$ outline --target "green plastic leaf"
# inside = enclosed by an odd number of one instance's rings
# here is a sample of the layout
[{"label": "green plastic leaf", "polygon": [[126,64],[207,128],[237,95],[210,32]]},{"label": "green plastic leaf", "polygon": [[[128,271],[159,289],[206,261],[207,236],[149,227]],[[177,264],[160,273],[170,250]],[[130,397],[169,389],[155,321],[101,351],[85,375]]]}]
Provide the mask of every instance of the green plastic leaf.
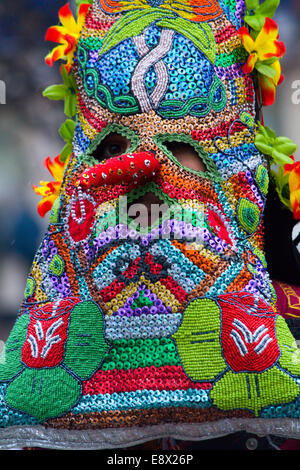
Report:
[{"label": "green plastic leaf", "polygon": [[176,333],[172,336],[176,343],[181,362],[186,374],[193,380],[202,381],[212,381],[227,367],[222,355],[222,349],[220,341],[220,332],[221,326],[220,313],[220,309],[217,303],[211,299],[202,298],[192,301],[185,310],[182,323]]},{"label": "green plastic leaf", "polygon": [[66,142],[71,143],[73,140],[75,128],[75,121],[71,120],[72,119],[67,119],[61,126],[59,130],[59,133],[60,135]]},{"label": "green plastic leaf", "polygon": [[70,82],[73,76],[72,73],[68,73],[64,65],[63,64],[60,68],[60,72],[62,76],[63,80],[64,83],[66,87],[68,87],[70,86]]},{"label": "green plastic leaf", "polygon": [[105,355],[109,349],[109,345],[106,341],[104,335],[104,321],[103,314],[98,305],[91,301],[87,301],[76,305],[71,314],[68,333],[68,339],[66,343],[66,349],[64,363],[70,370],[83,380],[89,378],[99,367]]},{"label": "green plastic leaf", "polygon": [[293,163],[293,161],[290,157],[274,148],[273,147],[272,156],[273,160],[280,165],[291,164]]},{"label": "green plastic leaf", "polygon": [[255,141],[255,145],[259,151],[265,155],[272,155],[272,147],[264,142],[264,141],[262,142],[256,139]]},{"label": "green plastic leaf", "polygon": [[77,102],[76,96],[77,95],[69,94],[65,97],[64,110],[65,115],[71,118],[76,114],[76,110]]},{"label": "green plastic leaf", "polygon": [[93,5],[91,4],[93,4],[93,0],[75,0],[75,3],[77,8],[77,12],[78,12],[80,5],[84,3],[89,4]]},{"label": "green plastic leaf", "polygon": [[61,84],[59,85],[52,85],[46,88],[43,92],[43,96],[51,100],[62,100],[65,98],[67,91],[66,86]]},{"label": "green plastic leaf", "polygon": [[265,16],[266,17],[272,18],[274,15],[280,3],[280,0],[266,0],[262,3],[261,3],[258,9],[259,13]]},{"label": "green plastic leaf", "polygon": [[274,130],[267,126],[262,126],[259,122],[259,127],[261,132],[264,136],[272,141],[277,138],[276,132]]},{"label": "green plastic leaf", "polygon": [[277,151],[283,153],[287,156],[289,157],[294,154],[297,149],[297,145],[287,138],[280,137],[275,140],[274,147]]},{"label": "green plastic leaf", "polygon": [[24,366],[21,361],[21,353],[23,345],[26,340],[27,333],[27,329],[29,322],[29,314],[22,314],[16,321],[14,326],[5,344],[2,352],[0,356],[0,381],[5,381],[9,380],[22,370]]},{"label": "green plastic leaf", "polygon": [[41,421],[58,416],[68,411],[71,407],[75,405],[80,396],[81,390],[80,382],[73,377],[67,371],[60,367],[45,369],[31,369],[27,368],[14,380],[8,385],[5,396],[5,400],[8,406],[28,414],[35,417]]},{"label": "green plastic leaf", "polygon": [[278,316],[276,323],[276,331],[278,342],[281,352],[281,356],[279,360],[280,366],[288,371],[294,375],[300,376],[300,350],[297,345],[296,341],[288,327],[288,326],[285,320],[282,316]]},{"label": "green plastic leaf", "polygon": [[272,367],[271,369],[259,374],[254,373],[250,374],[242,373],[236,374],[230,371],[225,374],[214,386],[211,392],[211,398],[214,405],[223,410],[244,409],[248,409],[253,411],[257,417],[260,410],[267,406],[288,403],[295,399],[299,395],[300,389],[296,382],[288,375],[276,367]]},{"label": "green plastic leaf", "polygon": [[63,162],[65,162],[67,159],[72,153],[72,144],[68,143],[67,143],[62,150],[60,154],[60,160]]},{"label": "green plastic leaf", "polygon": [[274,79],[276,76],[276,70],[269,65],[265,63],[259,62],[258,61],[255,65],[255,67],[260,74],[268,77]]},{"label": "green plastic leaf", "polygon": [[256,31],[260,31],[261,30],[263,26],[265,21],[265,17],[262,15],[256,15],[254,16],[246,15],[244,19],[245,22],[252,28]]},{"label": "green plastic leaf", "polygon": [[247,10],[255,10],[259,5],[259,0],[246,0],[246,4]]},{"label": "green plastic leaf", "polygon": [[246,14],[244,19],[247,24],[257,32],[258,32],[263,28],[265,21],[266,17],[271,18],[273,17],[279,5],[280,0],[266,0],[261,3],[256,0],[247,0],[246,3],[247,11],[246,9]]}]

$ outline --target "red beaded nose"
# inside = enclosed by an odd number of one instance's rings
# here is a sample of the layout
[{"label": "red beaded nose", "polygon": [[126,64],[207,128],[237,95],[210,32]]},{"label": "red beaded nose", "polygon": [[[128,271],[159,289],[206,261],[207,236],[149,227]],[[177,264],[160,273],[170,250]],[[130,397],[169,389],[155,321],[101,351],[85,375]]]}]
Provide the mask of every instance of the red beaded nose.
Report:
[{"label": "red beaded nose", "polygon": [[141,184],[154,178],[157,174],[160,168],[160,164],[159,162],[152,153],[144,152],[138,153],[130,153],[109,159],[91,168],[85,170],[80,177],[80,185],[85,188],[89,188],[95,186],[128,183]]}]

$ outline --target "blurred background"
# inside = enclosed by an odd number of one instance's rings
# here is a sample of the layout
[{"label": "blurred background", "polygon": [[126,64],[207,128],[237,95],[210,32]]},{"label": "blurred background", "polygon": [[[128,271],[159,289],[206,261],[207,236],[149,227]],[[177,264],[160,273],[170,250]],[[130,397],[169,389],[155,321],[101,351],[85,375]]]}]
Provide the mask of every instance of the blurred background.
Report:
[{"label": "blurred background", "polygon": [[[57,65],[50,69],[44,62],[44,57],[52,47],[52,43],[45,43],[44,38],[47,28],[58,23],[58,9],[65,4],[67,0],[15,0],[8,5],[4,0],[0,0],[0,84],[4,82],[6,87],[6,104],[0,104],[0,303],[0,340],[5,341],[16,317],[19,306],[22,300],[27,276],[36,250],[48,223],[48,215],[43,220],[37,215],[36,207],[40,198],[31,190],[32,184],[39,184],[40,180],[49,180],[48,173],[43,165],[43,161],[48,155],[52,159],[60,152],[64,144],[58,133],[58,127],[65,120],[62,101],[50,101],[42,96],[42,91],[49,85],[60,82]],[[285,83],[278,88],[276,105],[264,111],[265,122],[280,135],[288,136],[299,145],[299,152],[296,158],[300,159],[300,0],[282,0],[275,18],[280,26],[280,37],[286,44],[287,52],[282,62],[285,78]]]}]

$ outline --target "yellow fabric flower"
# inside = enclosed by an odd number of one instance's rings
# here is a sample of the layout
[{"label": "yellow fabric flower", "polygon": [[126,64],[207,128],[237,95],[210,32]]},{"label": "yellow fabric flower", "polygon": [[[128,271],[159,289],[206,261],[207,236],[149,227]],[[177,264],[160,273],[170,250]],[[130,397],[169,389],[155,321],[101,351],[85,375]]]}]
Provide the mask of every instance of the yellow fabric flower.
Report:
[{"label": "yellow fabric flower", "polygon": [[[254,68],[259,69],[258,79],[262,94],[263,105],[272,105],[275,99],[275,95],[276,87],[281,84],[284,78],[281,73],[281,67],[278,59],[282,57],[285,53],[285,47],[284,43],[278,40],[279,36],[277,23],[273,20],[266,17],[264,26],[255,40],[252,37],[246,27],[242,27],[238,31],[244,46],[249,55],[248,59],[243,68],[244,73],[248,74],[252,72]],[[263,73],[259,65],[269,60],[270,59],[274,59],[273,63],[268,63],[269,70],[273,68],[273,77]]]},{"label": "yellow fabric flower", "polygon": [[66,69],[69,72],[72,66],[74,54],[82,28],[84,24],[88,11],[91,6],[90,4],[80,4],[77,23],[74,18],[68,3],[59,10],[59,18],[62,26],[53,26],[48,28],[45,39],[54,42],[60,43],[60,45],[56,47],[46,56],[45,60],[48,65],[52,66],[54,62],[62,58],[66,57],[67,60]]},{"label": "yellow fabric flower", "polygon": [[67,161],[62,163],[60,160],[60,155],[55,157],[53,163],[50,158],[51,157],[46,158],[44,162],[45,166],[53,177],[55,181],[40,181],[40,187],[33,185],[32,187],[36,194],[43,197],[39,203],[37,207],[38,212],[41,217],[44,217],[47,212],[50,211],[56,199],[58,198],[63,178],[65,166],[67,165]]}]

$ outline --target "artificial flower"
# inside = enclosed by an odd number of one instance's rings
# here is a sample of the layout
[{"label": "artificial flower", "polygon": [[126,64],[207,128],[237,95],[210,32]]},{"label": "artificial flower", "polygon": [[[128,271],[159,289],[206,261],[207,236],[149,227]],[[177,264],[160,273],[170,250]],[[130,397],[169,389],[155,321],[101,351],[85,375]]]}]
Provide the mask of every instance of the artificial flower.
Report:
[{"label": "artificial flower", "polygon": [[281,66],[278,59],[268,66],[274,70],[274,75],[273,77],[265,75],[259,73],[258,78],[259,83],[261,91],[262,101],[263,106],[269,106],[273,104],[275,100],[276,92],[276,87],[280,85],[284,81],[284,77],[281,72]]},{"label": "artificial flower", "polygon": [[255,40],[250,34],[248,30],[245,26],[241,27],[238,31],[244,46],[249,55],[248,59],[243,68],[244,73],[249,74],[255,69],[257,70],[259,82],[262,92],[262,104],[266,106],[274,104],[276,87],[283,81],[283,77],[281,73],[281,67],[278,59],[282,57],[285,53],[285,46],[283,42],[278,40],[279,36],[277,23],[270,18],[266,18],[264,25]]},{"label": "artificial flower", "polygon": [[278,40],[279,36],[277,23],[273,20],[269,18],[266,18],[262,29],[254,41],[247,28],[244,26],[239,29],[239,34],[241,37],[243,44],[249,55],[247,62],[244,66],[244,73],[251,73],[258,61],[262,62],[269,59],[282,57],[285,53],[285,47],[284,43]]},{"label": "artificial flower", "polygon": [[262,1],[258,0],[245,0],[246,10],[244,20],[252,29],[259,32],[262,28],[264,24],[266,17],[272,18],[274,15],[280,3],[280,0],[266,0]]},{"label": "artificial flower", "polygon": [[76,49],[79,37],[89,9],[92,5],[83,3],[79,6],[77,23],[71,11],[69,4],[67,4],[59,10],[59,18],[62,26],[53,26],[48,28],[45,39],[54,42],[58,42],[60,45],[56,47],[46,56],[45,60],[48,65],[52,66],[54,62],[65,57],[67,60],[66,69],[69,73],[73,63],[74,53]]},{"label": "artificial flower", "polygon": [[293,212],[294,217],[296,220],[300,220],[300,162],[298,161],[291,164],[285,164],[284,169],[285,173],[288,174],[288,179],[290,195],[290,201]]},{"label": "artificial flower", "polygon": [[60,160],[60,154],[54,158],[53,163],[50,158],[51,157],[47,157],[44,162],[44,166],[45,166],[53,177],[55,181],[40,181],[40,187],[33,185],[32,187],[36,194],[42,196],[42,200],[38,204],[37,209],[40,216],[44,217],[47,212],[50,211],[59,194],[63,178],[64,170],[67,163]]}]

